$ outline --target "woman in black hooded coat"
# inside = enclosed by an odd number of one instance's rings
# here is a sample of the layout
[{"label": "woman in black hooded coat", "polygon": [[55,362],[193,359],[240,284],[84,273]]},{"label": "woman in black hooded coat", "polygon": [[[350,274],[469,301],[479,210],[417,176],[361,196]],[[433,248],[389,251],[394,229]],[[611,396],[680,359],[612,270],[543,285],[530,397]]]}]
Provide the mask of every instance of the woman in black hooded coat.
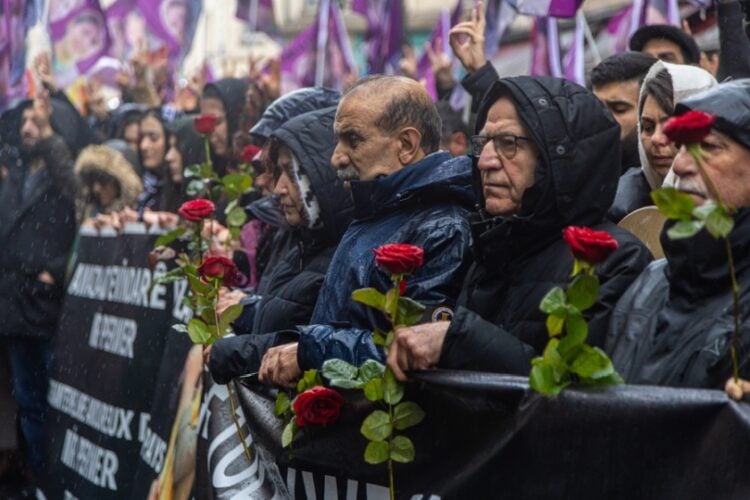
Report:
[{"label": "woman in black hooded coat", "polygon": [[[334,147],[333,124],[336,108],[331,107],[304,114],[289,121],[271,135],[270,158],[275,167],[275,177],[286,175],[293,178],[300,191],[300,198],[305,207],[303,221],[290,229],[294,244],[274,267],[259,303],[244,307],[254,307],[253,314],[243,314],[243,325],[234,324],[238,334],[246,334],[219,340],[213,345],[209,365],[214,379],[221,384],[248,371],[250,366],[258,366],[267,344],[272,346],[274,335],[258,335],[270,332],[288,330],[308,323],[331,258],[340,239],[351,220],[353,206],[350,194],[329,164]],[[285,147],[291,152],[293,166],[282,169],[279,160]]]}]

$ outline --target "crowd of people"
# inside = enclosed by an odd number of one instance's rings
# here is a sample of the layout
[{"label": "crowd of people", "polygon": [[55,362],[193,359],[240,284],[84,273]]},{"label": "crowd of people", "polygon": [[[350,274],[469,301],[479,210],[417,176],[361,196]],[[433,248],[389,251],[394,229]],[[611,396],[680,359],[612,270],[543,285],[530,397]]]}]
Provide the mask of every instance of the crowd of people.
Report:
[{"label": "crowd of people", "polygon": [[[304,372],[336,357],[359,366],[369,358],[386,362],[400,380],[409,381],[409,371],[440,368],[529,375],[532,358],[541,354],[548,340],[546,318],[538,306],[548,290],[568,282],[574,259],[561,235],[566,226],[585,226],[612,234],[619,246],[596,270],[602,285],[596,304],[586,312],[590,343],[608,353],[626,383],[725,389],[736,400],[750,390],[748,382],[731,380],[730,339],[733,329],[732,288],[723,242],[702,231],[692,238],[672,240],[662,231],[663,259],[655,260],[644,242],[616,224],[635,210],[652,204],[649,192],[670,185],[702,204],[713,197],[708,181],[734,211],[730,241],[739,288],[741,339],[740,374],[747,379],[750,341],[750,81],[750,44],[742,31],[739,4],[719,3],[721,51],[709,58],[686,31],[670,26],[647,26],[632,35],[630,51],[607,57],[591,70],[589,89],[558,77],[500,76],[484,54],[484,16],[480,8],[451,31],[450,46],[468,74],[459,82],[437,78],[441,100],[435,104],[421,83],[407,76],[367,75],[342,92],[310,87],[281,96],[273,76],[229,77],[194,87],[176,103],[159,102],[160,93],[145,70],[122,88],[124,104],[109,112],[93,98],[82,115],[55,84],[48,60],[40,56],[33,65],[40,84],[35,96],[3,113],[0,132],[0,345],[9,361],[9,376],[31,479],[44,467],[46,394],[57,326],[81,225],[121,228],[128,221],[173,228],[179,206],[193,196],[187,167],[205,161],[204,139],[194,130],[194,115],[212,115],[218,119],[209,139],[212,165],[221,176],[249,162],[254,170],[254,188],[240,200],[249,218],[236,239],[226,227],[221,202],[206,235],[212,242],[208,252],[232,258],[244,275],[242,286],[222,289],[219,310],[240,302],[245,308],[233,325],[235,335],[220,339],[203,353],[208,369],[219,384],[256,371],[262,384],[291,389]],[[408,296],[428,307],[418,325],[398,328],[388,358],[372,338],[374,329],[389,330],[384,316],[350,299],[354,289],[390,287],[388,276],[376,267],[371,250],[387,243],[408,243],[424,248],[424,262],[408,280]],[[670,141],[663,130],[666,120],[697,110],[715,116],[711,132],[702,141],[702,168],[684,146]],[[447,100],[452,86],[461,84],[473,98],[470,113],[452,109]],[[0,434],[16,427],[0,423]]]}]

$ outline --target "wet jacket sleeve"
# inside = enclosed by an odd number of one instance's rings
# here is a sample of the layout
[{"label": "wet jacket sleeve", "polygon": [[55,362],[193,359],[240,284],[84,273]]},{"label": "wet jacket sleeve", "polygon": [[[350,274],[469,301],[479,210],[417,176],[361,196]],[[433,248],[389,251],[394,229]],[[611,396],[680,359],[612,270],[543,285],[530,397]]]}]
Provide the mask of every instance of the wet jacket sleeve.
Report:
[{"label": "wet jacket sleeve", "polygon": [[294,331],[284,331],[268,334],[258,334],[231,336],[220,339],[213,344],[208,366],[212,376],[217,383],[224,384],[239,376],[254,373],[258,371],[265,352],[271,347],[295,341],[298,333]]},{"label": "wet jacket sleeve", "polygon": [[[439,231],[425,231],[426,235],[423,241],[413,243],[429,250],[432,257],[408,281],[409,297],[426,305],[428,310],[441,305],[453,308],[464,275],[467,269],[470,244],[470,235],[467,223],[462,219]],[[311,325],[301,327],[298,351],[298,361],[301,369],[321,368],[324,360],[338,358],[358,366],[368,359],[384,360],[384,354],[381,348],[374,344],[371,330],[359,328],[342,328],[331,325]]]},{"label": "wet jacket sleeve", "polygon": [[737,79],[750,77],[750,42],[744,32],[742,23],[743,13],[740,4],[735,0],[718,0],[717,5],[717,21],[719,29],[720,60],[716,78],[720,82],[728,78]]},{"label": "wet jacket sleeve", "polygon": [[472,112],[476,112],[478,109],[483,97],[487,90],[491,87],[493,83],[499,80],[499,76],[492,63],[488,61],[480,69],[473,73],[468,74],[462,79],[461,84],[464,88],[472,97]]}]

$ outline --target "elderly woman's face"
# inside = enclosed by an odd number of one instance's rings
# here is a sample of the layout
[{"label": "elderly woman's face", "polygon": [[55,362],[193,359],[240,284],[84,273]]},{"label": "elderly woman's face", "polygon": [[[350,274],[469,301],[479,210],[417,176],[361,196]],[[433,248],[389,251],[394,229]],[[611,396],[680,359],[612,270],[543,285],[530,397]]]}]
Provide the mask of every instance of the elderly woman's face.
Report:
[{"label": "elderly woman's face", "polygon": [[[737,208],[750,207],[750,150],[743,146],[726,135],[713,130],[701,143],[701,148],[704,152],[702,164],[707,174],[713,182],[724,202]],[[675,185],[677,190],[690,194],[699,206],[712,197],[692,156],[683,145],[674,160],[673,170],[678,179]]]},{"label": "elderly woman's face", "polygon": [[[492,215],[510,216],[518,212],[521,208],[522,197],[526,189],[534,185],[534,174],[538,156],[537,149],[529,139],[529,135],[519,118],[513,103],[509,98],[503,97],[493,104],[488,113],[487,120],[480,135],[490,138],[500,138],[495,140],[489,140],[483,147],[477,164],[480,171],[485,202],[485,210]],[[499,151],[496,144],[507,145]],[[515,148],[511,143],[515,141]]]},{"label": "elderly woman's face", "polygon": [[292,226],[298,226],[302,224],[304,220],[303,213],[303,205],[299,188],[294,180],[290,178],[286,172],[291,171],[292,167],[292,157],[290,151],[285,147],[280,148],[276,167],[282,171],[275,184],[274,193],[279,197],[279,201],[285,218],[288,224]]}]

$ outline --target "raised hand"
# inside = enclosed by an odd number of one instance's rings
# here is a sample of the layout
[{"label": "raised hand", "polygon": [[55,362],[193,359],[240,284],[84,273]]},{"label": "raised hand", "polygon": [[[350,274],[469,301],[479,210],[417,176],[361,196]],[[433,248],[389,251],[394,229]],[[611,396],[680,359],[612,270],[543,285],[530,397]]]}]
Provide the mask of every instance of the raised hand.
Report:
[{"label": "raised hand", "polygon": [[450,44],[456,56],[467,71],[473,73],[480,69],[487,61],[484,48],[485,38],[484,36],[486,24],[483,2],[479,1],[472,9],[471,14],[471,20],[459,23],[450,30]]}]

